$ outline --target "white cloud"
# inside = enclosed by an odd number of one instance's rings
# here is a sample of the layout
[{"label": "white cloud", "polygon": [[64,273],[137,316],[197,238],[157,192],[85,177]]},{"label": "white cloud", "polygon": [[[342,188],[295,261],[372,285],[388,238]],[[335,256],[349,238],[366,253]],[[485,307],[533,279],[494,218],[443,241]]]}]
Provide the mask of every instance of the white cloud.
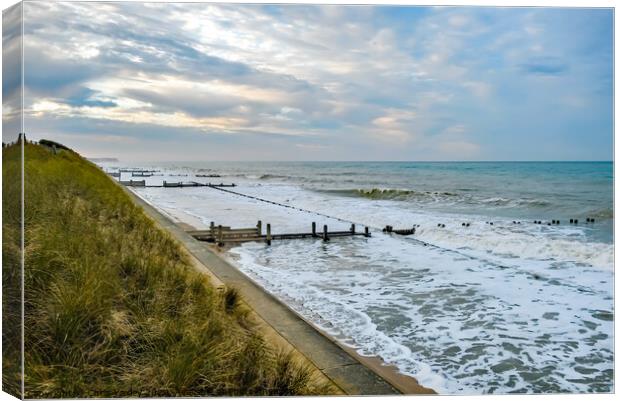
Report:
[{"label": "white cloud", "polygon": [[413,139],[415,136],[415,127],[416,117],[415,113],[409,110],[389,109],[382,115],[372,120],[372,127],[370,131],[374,136],[383,140],[403,142]]},{"label": "white cloud", "polygon": [[77,118],[96,120],[99,127],[107,122],[155,125],[170,128],[192,128],[203,133],[308,136],[351,143],[364,140],[370,150],[377,144],[386,148],[385,154],[424,149],[423,156],[455,154],[484,154],[477,136],[489,128],[493,118],[511,122],[514,99],[531,93],[530,102],[543,106],[549,93],[558,93],[557,107],[576,108],[594,104],[587,95],[595,90],[578,78],[590,77],[591,62],[571,64],[567,77],[524,77],[522,66],[533,56],[552,58],[564,67],[565,55],[593,47],[558,39],[543,11],[514,9],[437,8],[412,16],[388,16],[377,7],[308,6],[274,6],[173,3],[162,5],[134,3],[28,3],[27,56],[39,63],[29,64],[26,103],[30,118],[40,121]]}]

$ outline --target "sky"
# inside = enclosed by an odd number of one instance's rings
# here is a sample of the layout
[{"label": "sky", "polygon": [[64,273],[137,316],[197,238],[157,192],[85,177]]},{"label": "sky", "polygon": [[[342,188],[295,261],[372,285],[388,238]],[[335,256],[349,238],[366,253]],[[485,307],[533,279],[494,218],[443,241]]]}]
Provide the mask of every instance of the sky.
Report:
[{"label": "sky", "polygon": [[[204,3],[61,3],[25,2],[24,7],[24,128],[29,138],[56,140],[89,157],[115,157],[127,161],[186,160],[404,160],[409,161],[512,160],[612,160],[613,154],[613,13],[612,9],[547,8],[261,5],[220,5]],[[19,12],[3,13],[3,140],[13,140],[19,130]]]}]

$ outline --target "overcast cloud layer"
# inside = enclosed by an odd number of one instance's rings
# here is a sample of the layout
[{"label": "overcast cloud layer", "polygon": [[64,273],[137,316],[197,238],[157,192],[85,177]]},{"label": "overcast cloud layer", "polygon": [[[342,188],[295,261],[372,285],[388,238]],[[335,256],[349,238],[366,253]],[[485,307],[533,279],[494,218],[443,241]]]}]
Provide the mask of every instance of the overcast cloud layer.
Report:
[{"label": "overcast cloud layer", "polygon": [[[25,129],[30,137],[59,140],[88,156],[116,156],[125,160],[611,160],[612,156],[613,125],[612,94],[612,44],[613,12],[608,9],[360,7],[346,6],[287,6],[137,3],[24,3]],[[12,50],[20,35],[7,35],[6,13],[2,46]],[[11,140],[17,135],[9,129],[13,115],[5,111],[3,140]],[[16,90],[15,80],[4,78],[4,97]]]}]

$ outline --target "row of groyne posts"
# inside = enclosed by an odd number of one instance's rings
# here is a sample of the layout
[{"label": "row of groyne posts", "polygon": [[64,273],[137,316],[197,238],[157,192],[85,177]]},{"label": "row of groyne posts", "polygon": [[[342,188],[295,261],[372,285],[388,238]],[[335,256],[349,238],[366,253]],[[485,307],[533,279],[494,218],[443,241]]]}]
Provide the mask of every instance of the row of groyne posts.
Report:
[{"label": "row of groyne posts", "polygon": [[[215,243],[219,246],[223,246],[227,243],[256,242],[260,242],[264,241],[269,246],[273,240],[284,240],[310,238],[320,238],[324,241],[328,241],[333,237],[358,236],[371,237],[369,227],[365,226],[362,232],[356,231],[356,224],[352,223],[349,230],[341,231],[329,231],[328,226],[324,224],[322,232],[318,231],[316,222],[312,222],[311,228],[311,232],[275,234],[272,235],[271,224],[267,223],[265,235],[262,232],[262,221],[259,220],[254,228],[238,228],[234,229],[229,226],[217,225],[212,220],[210,223],[210,228],[206,230],[190,230],[186,232],[196,239],[200,241]],[[416,232],[416,228],[421,226],[417,224],[411,228],[403,229],[395,229],[390,225],[385,226],[382,231],[389,234],[396,234],[404,236],[414,235]],[[594,218],[588,218],[586,222],[593,223]],[[571,218],[571,224],[575,224],[579,221]],[[463,223],[463,226],[469,227],[469,223]],[[445,227],[445,224],[439,224],[438,227]],[[554,224],[560,224],[557,220]],[[514,224],[521,224],[515,221]],[[492,221],[487,223],[492,225]]]},{"label": "row of groyne posts", "polygon": [[202,183],[193,181],[183,182],[169,182],[164,180],[161,185],[146,185],[146,180],[131,180],[127,181],[119,181],[122,185],[134,187],[173,188],[200,187],[235,187],[237,184],[226,184],[222,183],[218,184],[208,183]]},{"label": "row of groyne posts", "polygon": [[[147,185],[146,180],[142,179],[143,180],[121,180],[121,173],[131,173],[131,177],[144,177],[163,176],[163,174],[157,174],[160,170],[148,170],[126,169],[119,169],[118,171],[108,172],[109,175],[115,178],[118,178],[120,184],[132,187],[147,187],[170,188],[202,187],[215,187],[219,188],[228,187],[237,187],[234,183],[229,184],[219,183],[204,183],[193,181],[185,181],[171,182],[164,180],[161,185]],[[214,174],[207,175],[195,175],[198,177],[220,177],[220,175]],[[186,176],[188,175],[177,174],[172,176]]]},{"label": "row of groyne posts", "polygon": [[156,175],[160,175],[162,174],[155,174],[160,172],[156,170],[134,169],[133,168],[127,169],[122,168],[117,171],[108,171],[107,174],[113,177],[120,179],[122,173],[131,173],[131,177],[150,177]]},{"label": "row of groyne posts", "polygon": [[333,237],[358,236],[370,237],[371,234],[367,225],[362,232],[357,232],[355,224],[351,224],[350,229],[345,231],[329,231],[328,226],[324,224],[322,232],[318,231],[316,222],[312,222],[311,228],[311,232],[273,234],[271,230],[271,224],[267,223],[265,235],[262,232],[262,221],[259,220],[254,228],[240,228],[234,229],[228,226],[217,225],[213,222],[210,223],[210,228],[206,230],[191,230],[186,232],[198,240],[215,243],[219,246],[223,246],[227,243],[256,242],[265,242],[269,246],[273,240],[285,240],[309,238],[320,238],[324,241],[328,241]]},{"label": "row of groyne posts", "polygon": [[[266,225],[267,233],[262,236],[262,224],[260,220],[255,228],[247,228],[233,229],[227,226],[216,226],[213,221],[209,230],[197,230],[188,232],[199,240],[223,244],[227,242],[238,242],[265,241],[270,245],[272,240],[286,239],[313,238],[322,237],[326,242],[331,237],[359,235],[370,237],[369,227],[365,227],[364,233],[355,232],[355,223],[352,223],[350,230],[329,232],[326,224],[323,228],[323,233],[317,234],[315,221],[312,225],[312,231],[308,233],[293,233],[272,235],[270,223]],[[182,188],[189,187],[209,187],[249,198],[290,208],[290,206],[224,189],[228,187],[236,187],[235,183],[225,184],[200,183],[192,181],[184,182],[168,182],[164,180],[162,185],[147,185],[145,180],[134,181],[136,180],[120,181],[120,172],[131,172],[133,176],[151,176],[160,170],[122,169],[117,172],[108,172],[112,176],[118,178],[120,183],[127,186],[144,187]],[[390,225],[386,225],[382,231],[389,234],[396,234],[406,236],[414,235],[420,224],[414,224],[411,228],[395,229]],[[553,219],[549,221],[534,220],[533,223],[539,225],[561,225],[561,220]],[[198,175],[196,177],[221,177],[217,174]],[[569,220],[569,224],[579,225],[579,220],[575,218]],[[585,223],[594,223],[596,219],[588,217]],[[460,225],[467,228],[471,226],[469,222],[464,222]],[[438,223],[437,227],[446,229],[446,224]],[[494,222],[486,220],[485,224],[493,226]],[[521,225],[521,221],[514,220],[513,224]],[[311,212],[310,211],[297,208],[301,211]]]}]

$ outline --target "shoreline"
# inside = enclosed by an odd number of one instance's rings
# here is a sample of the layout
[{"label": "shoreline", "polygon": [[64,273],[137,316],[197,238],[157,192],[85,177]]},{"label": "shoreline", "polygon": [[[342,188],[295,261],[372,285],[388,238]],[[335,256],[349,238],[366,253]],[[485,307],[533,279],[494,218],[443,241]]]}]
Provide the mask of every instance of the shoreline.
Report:
[{"label": "shoreline", "polygon": [[[374,395],[407,394],[412,395],[437,394],[434,390],[423,386],[413,377],[400,373],[395,366],[386,364],[380,356],[368,357],[359,355],[354,348],[342,344],[317,327],[274,296],[232,264],[225,252],[217,248],[195,240],[184,231],[188,229],[206,227],[197,219],[182,212],[174,213],[157,209],[147,201],[134,192],[125,188],[130,197],[161,227],[175,238],[196,263],[202,266],[199,270],[213,278],[214,286],[228,284],[239,290],[248,308],[274,332],[275,336],[283,339],[295,350],[307,358],[324,375],[346,394]],[[271,306],[281,310],[269,313],[266,309],[261,311],[260,305],[251,301],[253,297],[268,298],[276,304]],[[214,270],[208,259],[215,264],[223,264],[224,270],[232,270],[248,282],[239,287],[238,277],[230,281],[230,275],[223,271],[219,272]],[[295,341],[299,329],[309,337],[314,337],[312,344]],[[333,366],[326,360],[340,358],[340,363]],[[294,315],[293,320],[300,320],[291,328],[290,314]],[[183,221],[179,214],[189,218],[190,222]],[[249,294],[258,290],[261,294]],[[352,359],[343,364],[343,359]],[[213,257],[218,259],[219,263],[214,262]],[[274,336],[265,336],[272,340]],[[279,317],[277,312],[284,312]],[[317,335],[324,340],[317,340]],[[247,287],[253,287],[253,292]]]}]

